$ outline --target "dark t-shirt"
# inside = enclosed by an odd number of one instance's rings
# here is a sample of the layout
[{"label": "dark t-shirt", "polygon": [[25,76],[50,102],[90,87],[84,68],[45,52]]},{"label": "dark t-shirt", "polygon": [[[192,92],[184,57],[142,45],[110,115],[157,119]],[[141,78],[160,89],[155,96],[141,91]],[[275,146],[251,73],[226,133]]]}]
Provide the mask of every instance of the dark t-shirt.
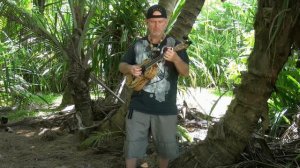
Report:
[{"label": "dark t-shirt", "polygon": [[[164,60],[158,63],[158,72],[156,76],[148,82],[142,90],[133,92],[129,108],[142,112],[150,114],[163,115],[176,115],[177,113],[176,99],[177,93],[177,89],[178,73],[174,64],[171,62]],[[143,64],[145,59],[152,59],[157,56],[161,52],[153,52],[153,48],[153,46],[151,50],[150,44],[147,37],[143,37],[135,42],[129,49],[122,58],[121,62],[125,62],[132,65],[137,64]],[[169,36],[167,36],[161,43],[154,47],[159,48],[161,51],[163,47],[173,47],[179,44],[180,42]],[[176,52],[181,58],[184,62],[189,63],[189,59],[186,50],[181,50]]]}]

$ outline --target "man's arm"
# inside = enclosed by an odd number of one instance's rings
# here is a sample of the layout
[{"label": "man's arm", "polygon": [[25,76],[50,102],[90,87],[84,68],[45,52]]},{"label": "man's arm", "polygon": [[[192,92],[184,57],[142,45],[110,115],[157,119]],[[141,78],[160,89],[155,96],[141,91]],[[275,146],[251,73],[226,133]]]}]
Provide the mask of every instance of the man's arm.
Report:
[{"label": "man's arm", "polygon": [[182,60],[178,55],[177,57],[179,58],[175,60],[174,63],[176,68],[180,75],[185,76],[185,77],[189,76],[189,65]]}]

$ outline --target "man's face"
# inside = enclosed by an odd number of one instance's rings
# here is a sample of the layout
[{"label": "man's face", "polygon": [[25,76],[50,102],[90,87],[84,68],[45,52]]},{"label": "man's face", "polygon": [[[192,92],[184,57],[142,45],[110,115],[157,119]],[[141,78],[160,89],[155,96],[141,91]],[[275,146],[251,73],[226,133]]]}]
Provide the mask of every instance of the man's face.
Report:
[{"label": "man's face", "polygon": [[[168,20],[165,18],[151,18],[146,20],[148,29],[151,35],[157,36],[163,34],[167,26]],[[162,14],[158,11],[156,11],[152,14],[155,15],[160,15]]]}]

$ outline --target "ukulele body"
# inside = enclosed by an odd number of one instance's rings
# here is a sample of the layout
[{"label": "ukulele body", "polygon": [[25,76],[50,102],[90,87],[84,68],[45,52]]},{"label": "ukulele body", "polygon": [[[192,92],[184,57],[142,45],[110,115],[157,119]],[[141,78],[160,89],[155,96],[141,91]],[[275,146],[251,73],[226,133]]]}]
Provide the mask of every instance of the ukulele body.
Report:
[{"label": "ukulele body", "polygon": [[143,70],[144,69],[142,75],[138,77],[136,77],[132,75],[127,75],[126,78],[126,85],[130,88],[131,88],[136,91],[140,91],[149,81],[155,77],[158,72],[158,66],[159,65],[155,64],[146,69],[142,67],[150,62],[150,59],[145,59],[143,63],[141,66]]}]

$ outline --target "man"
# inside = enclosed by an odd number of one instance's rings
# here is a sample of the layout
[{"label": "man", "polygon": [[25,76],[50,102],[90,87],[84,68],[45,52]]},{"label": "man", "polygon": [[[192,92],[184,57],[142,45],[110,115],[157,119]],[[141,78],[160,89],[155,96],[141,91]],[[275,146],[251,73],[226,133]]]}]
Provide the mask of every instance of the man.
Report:
[{"label": "man", "polygon": [[172,48],[180,43],[172,37],[164,35],[168,22],[166,11],[162,6],[154,5],[148,9],[146,16],[146,22],[149,34],[135,42],[133,46],[127,51],[123,57],[119,66],[120,72],[126,75],[130,75],[135,78],[144,77],[146,69],[141,66],[147,58],[151,60],[162,54],[163,60],[155,64],[157,74],[139,91],[133,91],[128,113],[126,117],[126,140],[124,145],[124,149],[127,168],[135,168],[138,158],[144,157],[148,143],[148,137],[150,132],[154,140],[159,159],[159,163],[160,168],[167,168],[170,159],[178,157],[179,151],[176,139],[177,117],[177,108],[176,104],[177,86],[178,75],[189,76],[188,56],[185,50],[176,51]]}]

